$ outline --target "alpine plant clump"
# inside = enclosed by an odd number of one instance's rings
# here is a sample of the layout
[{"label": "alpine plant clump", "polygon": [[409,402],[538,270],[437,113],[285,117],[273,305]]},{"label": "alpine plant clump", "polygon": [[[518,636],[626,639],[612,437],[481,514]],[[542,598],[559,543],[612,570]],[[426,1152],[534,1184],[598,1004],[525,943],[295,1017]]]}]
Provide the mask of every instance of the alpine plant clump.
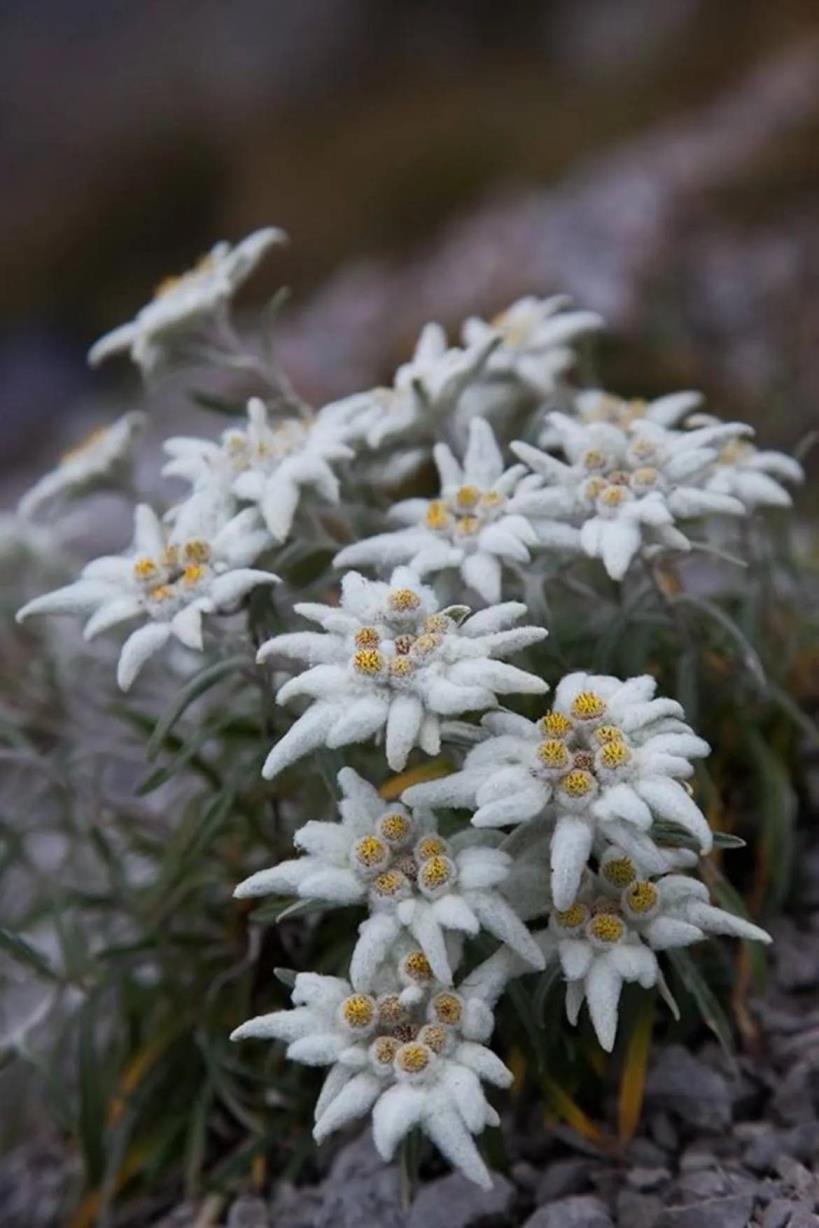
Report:
[{"label": "alpine plant clump", "polygon": [[[232,1039],[282,1041],[291,1060],[328,1070],[315,1110],[315,1140],[371,1116],[376,1147],[387,1161],[416,1127],[471,1181],[492,1184],[475,1139],[500,1117],[489,1097],[512,1082],[512,1073],[490,1047],[496,1006],[512,979],[552,968],[563,980],[567,1022],[576,1024],[585,1008],[602,1049],[614,1048],[623,985],[657,991],[675,1012],[664,953],[720,934],[767,943],[763,929],[712,902],[700,870],[716,839],[699,796],[697,770],[711,749],[648,667],[629,678],[593,671],[577,654],[578,637],[552,649],[543,617],[558,586],[582,568],[586,593],[622,591],[622,639],[629,640],[635,586],[656,581],[661,611],[681,557],[762,508],[787,506],[803,472],[793,458],[754,446],[751,427],[706,415],[693,391],[637,401],[574,383],[576,351],[603,322],[560,298],[524,298],[491,321],[467,320],[459,346],[431,323],[393,382],[314,409],[298,399],[285,375],[237,332],[230,315],[232,295],[284,236],[270,227],[234,246],[219,244],[189,273],[161,284],[153,301],[90,350],[92,364],[126,352],[145,378],[195,362],[254,381],[254,391],[211,436],[167,439],[165,470],[179,496],[159,509],[138,503],[131,548],[87,562],[73,582],[27,602],[17,616],[79,615],[87,641],[108,632],[122,635],[116,683],[126,692],[159,653],[154,669],[186,684],[232,653],[244,654],[249,698],[268,692],[254,747],[265,781],[249,796],[282,801],[296,855],[258,847],[256,870],[235,888],[240,901],[272,896],[308,913],[338,909],[355,918],[340,968],[292,972],[292,1006],[237,1023]],[[20,501],[17,517],[29,523],[96,487],[134,484],[131,461],[145,415],[132,411],[67,456]],[[324,778],[330,798],[317,814],[308,785]],[[530,617],[525,599],[534,592],[540,613]]]}]

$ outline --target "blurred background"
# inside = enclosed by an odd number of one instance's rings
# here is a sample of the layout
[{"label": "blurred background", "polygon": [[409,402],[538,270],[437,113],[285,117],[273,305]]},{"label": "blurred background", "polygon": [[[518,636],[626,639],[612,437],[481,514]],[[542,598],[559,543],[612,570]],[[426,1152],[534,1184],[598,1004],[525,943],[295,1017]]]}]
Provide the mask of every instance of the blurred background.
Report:
[{"label": "blurred background", "polygon": [[764,426],[764,441],[792,447],[814,421],[819,357],[819,13],[815,0],[549,0],[500,5],[492,0],[276,0],[146,0],[39,0],[0,8],[0,73],[6,100],[0,135],[0,228],[5,238],[0,295],[0,463],[15,486],[63,447],[73,412],[86,413],[90,398],[113,412],[136,393],[135,375],[123,361],[91,374],[83,357],[93,338],[134,314],[166,273],[184,270],[219,237],[233,240],[270,221],[291,232],[291,248],[270,258],[245,297],[260,302],[285,281],[295,292],[280,338],[282,356],[305,396],[319,400],[367,386],[407,353],[422,322],[436,317],[455,331],[464,314],[493,312],[520,293],[565,291],[608,317],[613,332],[602,353],[603,377],[620,392],[649,393],[677,386],[702,386],[722,414],[740,414]]}]

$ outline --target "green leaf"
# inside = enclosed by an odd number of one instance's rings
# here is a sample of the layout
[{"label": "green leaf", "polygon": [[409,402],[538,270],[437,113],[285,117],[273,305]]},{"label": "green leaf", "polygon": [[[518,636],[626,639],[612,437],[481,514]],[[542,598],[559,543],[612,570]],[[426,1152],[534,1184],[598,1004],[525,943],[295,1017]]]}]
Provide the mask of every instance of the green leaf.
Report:
[{"label": "green leaf", "polygon": [[734,1046],[731,1025],[721,1005],[688,951],[682,948],[672,948],[666,952],[675,970],[696,1004],[703,1021],[714,1034],[726,1054],[734,1062]]},{"label": "green leaf", "polygon": [[107,1097],[97,1045],[97,1033],[94,1000],[88,1000],[80,1011],[77,1057],[78,1062],[79,1117],[78,1132],[84,1160],[87,1181],[90,1186],[97,1186],[103,1175],[106,1164],[106,1151],[104,1143],[105,1114]]},{"label": "green leaf", "polygon": [[234,655],[207,666],[194,675],[178,693],[167,712],[156,724],[148,743],[146,754],[149,759],[155,758],[173,727],[191,703],[224,678],[248,666],[250,662],[246,653]]},{"label": "green leaf", "polygon": [[755,682],[763,689],[767,687],[767,681],[763,665],[755,649],[731,617],[712,601],[689,593],[680,593],[670,599],[676,607],[687,607],[703,615],[725,633],[738,649],[740,658]]},{"label": "green leaf", "polygon": [[199,389],[188,389],[188,397],[200,408],[232,417],[245,415],[247,411],[246,402],[234,402]]},{"label": "green leaf", "polygon": [[59,980],[58,975],[44,955],[36,948],[20,935],[16,934],[4,927],[0,927],[0,947],[16,961],[25,965],[41,976],[51,980]]}]

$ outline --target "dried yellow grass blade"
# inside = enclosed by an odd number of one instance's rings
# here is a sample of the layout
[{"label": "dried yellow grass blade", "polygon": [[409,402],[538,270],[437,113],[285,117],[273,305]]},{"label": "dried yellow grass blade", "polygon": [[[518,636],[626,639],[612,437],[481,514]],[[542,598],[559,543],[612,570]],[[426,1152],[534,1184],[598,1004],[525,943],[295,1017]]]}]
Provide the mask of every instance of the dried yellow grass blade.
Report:
[{"label": "dried yellow grass blade", "polygon": [[599,1145],[606,1145],[607,1141],[603,1132],[576,1103],[566,1091],[551,1076],[543,1075],[542,1080],[543,1091],[551,1109],[583,1137]]},{"label": "dried yellow grass blade", "polygon": [[629,1036],[620,1082],[618,1105],[618,1132],[620,1143],[625,1144],[632,1138],[640,1118],[644,1096],[648,1056],[650,1051],[654,1013],[654,995],[643,996],[634,1026]]},{"label": "dried yellow grass blade", "polygon": [[443,757],[439,757],[428,762],[407,770],[388,779],[379,790],[381,797],[388,801],[395,800],[400,797],[404,790],[412,785],[440,778],[451,773],[452,769],[451,763]]}]

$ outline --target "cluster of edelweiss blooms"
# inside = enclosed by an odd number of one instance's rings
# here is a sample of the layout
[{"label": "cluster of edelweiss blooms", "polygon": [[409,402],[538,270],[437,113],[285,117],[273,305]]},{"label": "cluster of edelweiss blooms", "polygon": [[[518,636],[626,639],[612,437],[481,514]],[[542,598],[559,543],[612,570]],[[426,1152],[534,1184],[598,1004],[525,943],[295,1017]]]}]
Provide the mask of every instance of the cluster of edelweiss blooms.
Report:
[{"label": "cluster of edelweiss blooms", "polygon": [[[713,836],[687,781],[709,747],[687,726],[679,703],[656,695],[652,677],[621,679],[574,672],[559,681],[550,709],[534,722],[504,708],[502,696],[545,694],[544,680],[506,660],[547,636],[545,628],[519,625],[527,607],[503,594],[520,591],[521,569],[539,554],[597,557],[614,581],[659,552],[690,549],[689,522],[791,502],[783,483],[801,480],[800,465],[782,453],[756,450],[748,426],[707,417],[689,391],[642,403],[570,384],[575,343],[602,325],[596,314],[571,310],[564,299],[523,298],[492,322],[466,321],[462,346],[450,348],[441,327],[429,324],[393,383],[312,411],[272,380],[277,395],[248,402],[246,420],[215,439],[171,438],[165,472],[188,483],[188,496],[162,516],[137,506],[133,546],[124,555],[92,560],[73,584],[30,601],[18,615],[80,614],[88,639],[121,623],[131,625],[119,658],[118,683],[126,691],[151,656],[174,638],[191,651],[203,650],[203,618],[232,613],[254,587],[275,584],[276,551],[293,536],[298,517],[320,503],[341,505],[344,481],[354,469],[388,490],[432,454],[441,484],[436,496],[395,502],[386,517],[395,527],[340,548],[335,566],[375,569],[383,580],[345,570],[338,600],[294,604],[294,628],[261,645],[259,662],[301,662],[276,693],[279,703],[301,700],[301,713],[269,752],[263,771],[268,779],[317,749],[374,740],[394,772],[403,770],[413,747],[436,756],[444,741],[463,762],[452,775],[411,785],[394,805],[349,767],[339,772],[340,820],[309,821],[294,834],[299,856],[253,875],[237,888],[239,898],[270,894],[365,909],[346,980],[302,971],[295,979],[292,1008],[251,1019],[233,1035],[284,1040],[292,1060],[330,1068],[316,1107],[316,1140],[371,1111],[377,1149],[388,1160],[408,1131],[419,1125],[452,1164],[483,1186],[491,1180],[472,1137],[499,1120],[481,1085],[508,1086],[512,1074],[489,1048],[494,1006],[509,978],[559,961],[571,1023],[585,1001],[600,1045],[612,1050],[623,982],[656,987],[673,1006],[657,954],[716,933],[769,941],[763,930],[710,904],[707,889],[692,873]],[[218,244],[196,269],[164,284],[136,318],[95,344],[91,362],[125,350],[148,378],[174,354],[244,365],[229,320],[230,297],[282,233],[269,228],[236,245]],[[19,504],[23,517],[78,491],[114,481],[127,466],[142,416],[130,413],[67,458]],[[526,398],[535,408],[530,442],[511,441],[509,465],[490,426]],[[483,931],[497,941],[497,951],[466,976],[461,969],[466,938]],[[464,812],[469,822],[452,838],[439,834],[436,812],[444,807]]]}]

